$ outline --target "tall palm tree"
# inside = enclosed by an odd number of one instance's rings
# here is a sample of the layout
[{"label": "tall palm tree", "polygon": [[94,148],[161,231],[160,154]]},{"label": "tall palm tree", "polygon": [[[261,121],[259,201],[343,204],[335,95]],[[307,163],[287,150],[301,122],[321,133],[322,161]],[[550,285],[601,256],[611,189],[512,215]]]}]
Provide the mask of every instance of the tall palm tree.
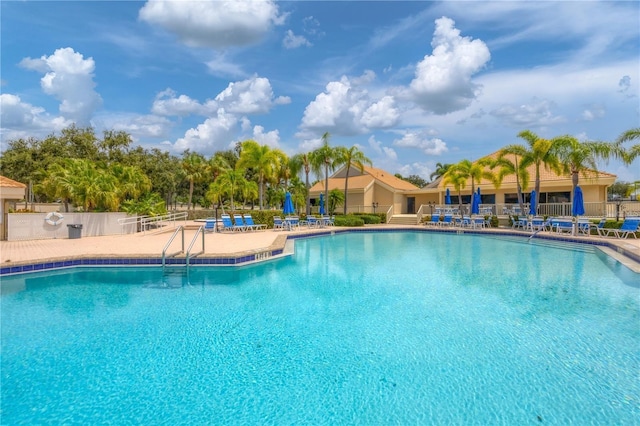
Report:
[{"label": "tall palm tree", "polygon": [[218,178],[215,183],[217,186],[212,192],[222,196],[228,196],[230,199],[230,203],[231,211],[235,211],[234,196],[239,193],[242,193],[247,185],[247,181],[244,177],[244,169],[228,169],[218,176]]},{"label": "tall palm tree", "polygon": [[334,166],[337,167],[341,165],[346,165],[346,167],[344,197],[343,208],[343,214],[347,215],[348,184],[349,174],[351,166],[355,166],[361,173],[364,171],[364,164],[372,165],[371,160],[367,157],[364,154],[356,145],[349,148],[343,147],[337,147],[335,150]]},{"label": "tall palm tree", "polygon": [[266,145],[261,145],[253,140],[247,140],[241,143],[241,150],[240,157],[236,166],[238,168],[243,168],[252,169],[257,176],[259,193],[259,208],[263,210],[264,187],[266,182],[274,178],[277,168],[278,158],[275,152]]},{"label": "tall palm tree", "polygon": [[311,159],[312,169],[316,175],[320,176],[324,173],[324,178],[325,182],[324,186],[325,192],[325,200],[328,200],[329,194],[328,184],[329,170],[333,171],[335,167],[333,163],[335,158],[335,150],[329,146],[329,140],[330,136],[329,132],[325,132],[322,137],[322,146],[311,153]]},{"label": "tall palm tree", "polygon": [[468,169],[464,167],[465,166],[460,167],[460,163],[457,163],[448,168],[442,177],[444,185],[451,184],[458,193],[459,211],[462,212],[462,200],[461,191],[465,188],[467,181],[469,177]]},{"label": "tall palm tree", "polygon": [[500,168],[496,177],[496,187],[499,187],[505,176],[514,174],[516,178],[517,197],[520,210],[524,212],[523,187],[525,191],[528,188],[530,177],[527,167],[522,167],[522,163],[517,155],[511,155],[501,150],[498,153],[498,157],[490,166],[492,169],[498,167]]},{"label": "tall palm tree", "polygon": [[309,191],[310,185],[309,178],[309,174],[311,170],[311,153],[300,153],[302,154],[297,154],[292,157],[292,162],[296,165],[295,167],[299,170],[300,168],[304,169],[305,176],[306,200],[306,211],[307,217],[310,213],[310,196]]},{"label": "tall palm tree", "polygon": [[217,152],[209,159],[208,164],[209,172],[212,176],[212,180],[215,181],[218,176],[223,172],[231,168],[230,164],[227,160],[222,154],[221,152]]},{"label": "tall palm tree", "polygon": [[604,142],[580,142],[575,137],[568,135],[557,137],[552,140],[554,154],[558,159],[563,172],[571,175],[573,188],[572,195],[579,183],[579,173],[585,174],[589,170],[594,170],[597,174],[597,158],[607,159],[614,154],[616,145]]},{"label": "tall palm tree", "polygon": [[188,210],[192,208],[192,203],[194,187],[195,183],[203,181],[205,179],[207,166],[204,157],[197,153],[190,153],[187,151],[182,159],[181,166],[184,176],[189,182],[189,187]]},{"label": "tall palm tree", "polygon": [[534,133],[528,130],[523,130],[517,136],[527,141],[527,146],[516,144],[510,145],[502,149],[502,152],[520,156],[522,162],[521,167],[526,168],[533,164],[535,167],[535,182],[534,187],[536,196],[535,205],[539,206],[540,188],[540,168],[550,169],[559,174],[563,172],[559,161],[553,149],[553,141],[541,138]]},{"label": "tall palm tree", "polygon": [[443,164],[438,162],[437,164],[436,162],[436,168],[434,172],[430,174],[429,179],[430,177],[430,181],[435,181],[433,180],[441,177],[445,174],[448,169],[453,164]]}]

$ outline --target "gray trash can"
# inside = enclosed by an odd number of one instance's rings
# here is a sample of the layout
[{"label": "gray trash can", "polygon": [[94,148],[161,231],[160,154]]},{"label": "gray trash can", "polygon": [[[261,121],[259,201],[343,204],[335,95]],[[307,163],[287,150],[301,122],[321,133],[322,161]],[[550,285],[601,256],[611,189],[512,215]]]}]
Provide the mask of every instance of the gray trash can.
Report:
[{"label": "gray trash can", "polygon": [[69,239],[77,239],[81,238],[81,236],[83,225],[81,224],[68,224],[67,227],[68,227]]}]

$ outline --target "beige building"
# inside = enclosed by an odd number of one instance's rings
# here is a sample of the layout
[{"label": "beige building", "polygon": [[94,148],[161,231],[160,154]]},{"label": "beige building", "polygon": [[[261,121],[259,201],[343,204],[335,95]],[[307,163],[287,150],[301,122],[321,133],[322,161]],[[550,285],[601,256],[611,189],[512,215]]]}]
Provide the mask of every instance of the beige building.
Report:
[{"label": "beige building", "polygon": [[8,178],[0,175],[0,240],[7,240],[7,232],[8,214],[9,210],[15,208],[16,202],[24,200],[26,195],[26,185]]},{"label": "beige building", "polygon": [[[349,172],[347,206],[349,212],[372,212],[375,205],[378,212],[388,212],[392,215],[407,214],[429,214],[433,207],[445,204],[446,190],[449,188],[453,206],[458,204],[458,193],[451,184],[445,185],[443,179],[438,179],[423,188],[419,188],[382,170],[371,167],[365,167],[362,173],[355,167],[351,167]],[[572,180],[570,175],[559,175],[541,166],[540,205],[555,206],[566,208],[571,203]],[[491,206],[494,214],[501,215],[506,207],[517,204],[516,175],[507,175],[498,188],[491,181],[484,179],[475,183],[475,188],[480,188],[483,205]],[[579,184],[583,192],[585,205],[590,205],[601,204],[604,209],[607,199],[607,188],[615,182],[617,176],[606,172],[590,170],[580,174]],[[346,170],[344,166],[329,178],[329,190],[336,189],[344,191]],[[524,196],[524,202],[528,204],[531,192],[535,184],[535,168],[532,164],[528,170],[530,178],[528,187],[522,189]],[[469,205],[471,196],[471,180],[469,179],[461,192],[463,205]],[[315,184],[310,190],[311,198],[315,200],[324,189],[324,180]],[[562,215],[563,209],[556,211],[543,212],[546,214]],[[496,158],[497,152],[488,156]],[[594,217],[601,214],[594,212]]]}]

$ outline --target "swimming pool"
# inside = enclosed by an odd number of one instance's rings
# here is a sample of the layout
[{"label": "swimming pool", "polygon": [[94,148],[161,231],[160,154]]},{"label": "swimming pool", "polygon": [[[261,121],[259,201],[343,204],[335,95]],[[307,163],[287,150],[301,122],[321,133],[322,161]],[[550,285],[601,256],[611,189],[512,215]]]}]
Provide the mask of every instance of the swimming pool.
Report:
[{"label": "swimming pool", "polygon": [[292,257],[241,268],[212,268],[170,269],[165,276],[159,268],[90,268],[2,277],[2,423],[270,424],[405,424],[409,423],[520,424],[543,422],[547,424],[634,424],[640,416],[640,349],[640,291],[636,274],[592,248],[568,249],[480,236],[401,232],[344,234],[296,241],[296,253]]}]

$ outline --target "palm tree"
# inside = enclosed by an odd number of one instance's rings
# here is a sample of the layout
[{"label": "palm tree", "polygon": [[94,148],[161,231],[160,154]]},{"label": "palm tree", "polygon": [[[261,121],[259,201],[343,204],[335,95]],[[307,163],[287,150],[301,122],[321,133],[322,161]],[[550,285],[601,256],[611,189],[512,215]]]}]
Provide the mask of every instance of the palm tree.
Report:
[{"label": "palm tree", "polygon": [[329,146],[329,140],[330,136],[329,132],[325,132],[322,137],[322,146],[311,153],[311,159],[312,169],[316,175],[321,176],[324,170],[325,188],[325,199],[328,200],[329,194],[328,184],[329,172],[334,170],[334,166],[333,162],[335,158],[335,150]]},{"label": "palm tree", "polygon": [[231,168],[230,164],[227,160],[222,154],[221,152],[217,152],[208,160],[208,167],[213,179],[211,180],[215,181],[220,174],[225,171]]},{"label": "palm tree", "polygon": [[259,198],[259,208],[263,210],[263,198],[265,182],[273,178],[277,169],[278,158],[275,152],[266,145],[261,145],[253,140],[247,140],[241,143],[241,153],[236,167],[251,169],[255,172],[258,180]]},{"label": "palm tree", "polygon": [[[618,148],[622,144],[626,142],[631,141],[640,140],[640,128],[634,128],[625,132],[616,139],[615,144]],[[630,147],[628,151],[622,151],[624,155],[622,156],[623,160],[626,164],[631,164],[636,158],[640,156],[640,144],[635,144]],[[620,149],[615,153],[619,155]]]},{"label": "palm tree", "polygon": [[230,199],[231,212],[235,210],[234,199],[235,194],[242,193],[247,185],[247,181],[244,177],[245,170],[241,169],[228,169],[218,176],[218,178],[215,183],[215,186],[211,191],[214,196],[209,198],[215,201],[215,195],[222,196],[228,196]]},{"label": "palm tree", "polygon": [[306,212],[307,216],[310,215],[310,196],[309,191],[310,185],[309,178],[309,174],[311,170],[311,157],[310,153],[304,153],[300,154],[297,154],[292,157],[292,162],[299,171],[302,167],[305,173],[306,203]]},{"label": "palm tree", "polygon": [[520,156],[522,162],[521,167],[526,168],[531,165],[535,165],[535,182],[534,186],[536,198],[535,205],[539,206],[540,188],[540,170],[541,166],[550,169],[559,174],[563,172],[559,161],[553,150],[553,143],[551,140],[543,139],[534,133],[528,130],[523,130],[517,136],[527,141],[527,146],[516,144],[510,145],[502,149],[502,152]]},{"label": "palm tree", "polygon": [[203,156],[197,153],[190,153],[187,151],[181,163],[181,167],[185,177],[189,182],[189,187],[188,210],[192,209],[192,201],[195,182],[200,182],[206,177],[206,164]]},{"label": "palm tree", "polygon": [[462,212],[462,201],[461,190],[465,188],[469,175],[468,168],[463,165],[461,167],[460,162],[449,167],[442,177],[444,185],[451,184],[455,187],[454,188],[458,193],[459,207],[459,211]]},{"label": "palm tree", "polygon": [[[511,155],[501,150],[498,153],[498,157],[490,166],[491,168],[500,167],[500,169],[496,178],[496,188],[498,188],[505,176],[514,174],[516,178],[517,196],[520,211],[524,212],[523,187],[525,190],[528,188],[530,177],[527,167],[522,167],[522,163],[517,155]],[[511,156],[514,160],[512,162],[510,158]]]},{"label": "palm tree", "polygon": [[573,188],[572,195],[579,183],[579,174],[583,172],[583,176],[589,170],[597,171],[597,158],[607,159],[615,153],[616,145],[604,142],[580,142],[575,137],[568,135],[563,136],[557,137],[552,140],[554,155],[558,158],[561,167],[564,173],[571,174]]},{"label": "palm tree", "polygon": [[342,147],[337,147],[335,150],[335,155],[334,166],[346,165],[345,186],[344,194],[343,213],[345,216],[347,213],[348,182],[351,165],[357,167],[362,174],[364,170],[364,164],[372,165],[371,160],[363,154],[356,145],[355,145],[350,148]]},{"label": "palm tree", "polygon": [[443,164],[438,162],[437,164],[436,162],[436,168],[434,172],[429,175],[430,181],[432,181],[443,176],[452,164]]}]

